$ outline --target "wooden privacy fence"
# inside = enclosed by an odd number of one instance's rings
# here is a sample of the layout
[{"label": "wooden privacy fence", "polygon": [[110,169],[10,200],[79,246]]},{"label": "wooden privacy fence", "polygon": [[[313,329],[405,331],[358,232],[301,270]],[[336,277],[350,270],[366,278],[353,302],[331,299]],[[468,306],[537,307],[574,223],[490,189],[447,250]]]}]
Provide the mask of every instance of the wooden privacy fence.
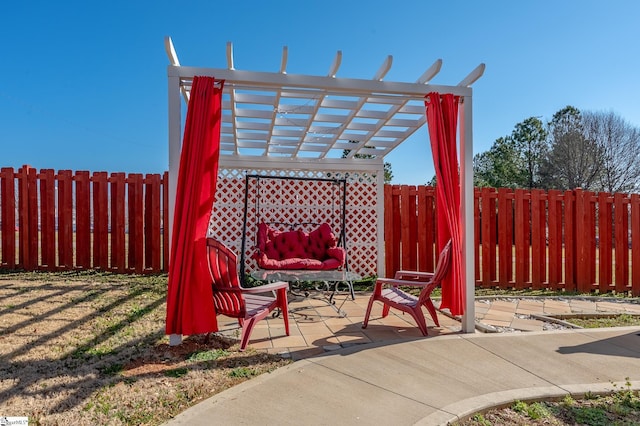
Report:
[{"label": "wooden privacy fence", "polygon": [[42,169],[39,173],[33,167],[23,166],[16,171],[9,167],[0,169],[0,269],[51,270],[95,269],[123,273],[148,273],[166,270],[168,261],[168,233],[164,231],[162,223],[168,209],[168,174],[135,174],[77,171]]},{"label": "wooden privacy fence", "polygon": [[[77,171],[43,169],[39,172],[27,165],[15,170],[9,167],[0,169],[0,269],[49,270],[97,269],[122,273],[154,273],[168,270],[168,236],[163,221],[168,215],[168,174],[135,174]],[[546,288],[585,292],[629,292],[640,297],[640,195],[597,193],[582,190],[568,191],[519,190],[484,188],[475,190],[475,282],[479,287]],[[436,211],[434,188],[426,186],[384,185],[385,264],[388,277],[400,269],[431,271],[435,265]]]},{"label": "wooden privacy fence", "polygon": [[[630,292],[635,296],[640,296],[640,194],[598,193],[580,190],[566,191],[481,188],[475,191],[474,215],[475,219],[475,286],[484,287],[551,289],[585,292]],[[399,269],[432,270],[434,265],[435,220],[436,212],[434,189],[430,187],[389,185],[385,189],[385,233],[386,269],[388,277]]]}]

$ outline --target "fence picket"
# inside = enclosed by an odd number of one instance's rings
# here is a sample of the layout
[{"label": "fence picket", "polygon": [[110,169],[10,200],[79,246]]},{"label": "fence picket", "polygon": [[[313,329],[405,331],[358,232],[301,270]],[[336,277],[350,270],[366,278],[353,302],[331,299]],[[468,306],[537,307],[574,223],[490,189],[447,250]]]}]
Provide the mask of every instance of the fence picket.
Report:
[{"label": "fence picket", "polygon": [[111,238],[111,270],[115,272],[125,273],[125,173],[112,173],[109,179],[110,184],[111,228],[110,232]]},{"label": "fence picket", "polygon": [[612,246],[613,202],[613,198],[607,192],[602,192],[598,194],[598,232],[597,243],[599,256],[598,261],[599,268],[598,283],[599,292],[607,292],[611,290],[612,282]]},{"label": "fence picket", "polygon": [[548,272],[549,287],[555,290],[562,288],[563,252],[563,210],[562,203],[563,197],[561,191],[555,190],[549,190],[547,195],[548,199],[548,257],[549,261]]},{"label": "fence picket", "polygon": [[161,209],[160,198],[161,190],[161,183],[160,176],[156,174],[146,174],[144,182],[145,189],[144,230],[144,240],[145,250],[144,263],[143,267],[145,271],[156,271],[161,270],[161,219],[160,215]]},{"label": "fence picket", "polygon": [[76,267],[80,269],[91,269],[91,219],[90,202],[91,198],[90,185],[90,175],[88,171],[76,171],[74,176],[75,186],[75,209],[76,207],[75,222],[76,254]]},{"label": "fence picket", "polygon": [[40,200],[41,220],[40,224],[41,246],[41,265],[43,269],[50,271],[55,271],[57,266],[56,255],[56,222],[56,215],[55,194],[56,192],[55,173],[53,169],[46,169],[41,171],[38,177],[40,184]]},{"label": "fence picket", "polygon": [[[636,297],[640,296],[640,238],[631,238],[632,262],[632,267],[631,278],[632,282],[631,286],[632,295]],[[636,194],[632,194],[630,198],[631,210],[631,236],[640,235],[640,195]]]},{"label": "fence picket", "polygon": [[628,250],[629,246],[628,235],[629,230],[628,219],[629,218],[625,194],[619,193],[614,194],[614,231],[615,241],[614,245],[615,255],[615,290],[618,292],[626,292],[629,274],[628,259]]},{"label": "fence picket", "polygon": [[109,198],[108,177],[106,172],[98,172],[93,174],[92,178],[93,200],[93,215],[94,219],[93,236],[93,267],[108,271],[109,267]]},{"label": "fence picket", "polygon": [[126,180],[127,186],[128,200],[127,204],[128,210],[128,269],[138,274],[142,273],[144,260],[143,251],[144,238],[143,227],[144,222],[143,197],[143,178],[141,174],[130,174]]},{"label": "fence picket", "polygon": [[508,288],[514,286],[513,273],[513,247],[514,241],[513,228],[514,216],[513,205],[514,195],[512,190],[505,188],[500,188],[498,191],[498,202],[497,200],[498,211],[497,218],[499,230],[498,235],[498,252],[499,266],[498,282],[501,288]]},{"label": "fence picket", "polygon": [[2,202],[0,210],[1,217],[0,224],[0,229],[2,238],[2,242],[0,246],[2,250],[2,255],[0,265],[8,269],[16,269],[16,223],[15,186],[16,178],[13,167],[5,167],[0,170],[0,202]]}]

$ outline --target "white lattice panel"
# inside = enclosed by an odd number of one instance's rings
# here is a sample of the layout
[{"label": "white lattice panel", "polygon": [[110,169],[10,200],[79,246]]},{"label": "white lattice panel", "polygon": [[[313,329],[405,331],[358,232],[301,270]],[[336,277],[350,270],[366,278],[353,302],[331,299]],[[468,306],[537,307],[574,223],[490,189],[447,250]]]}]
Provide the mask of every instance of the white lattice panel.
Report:
[{"label": "white lattice panel", "polygon": [[[364,276],[376,275],[377,271],[377,188],[375,176],[370,173],[354,172],[285,171],[277,170],[245,170],[220,168],[216,196],[209,227],[209,234],[216,237],[240,255],[241,251],[243,225],[245,186],[245,175],[276,176],[306,178],[347,178],[345,222],[346,245],[349,269]],[[301,230],[311,231],[320,223],[329,223],[337,237],[342,229],[342,185],[331,182],[281,179],[249,179],[248,186],[247,221],[245,251],[245,268],[248,273],[257,267],[250,257],[253,251],[258,222],[274,223],[274,227],[285,230],[296,223]]]}]

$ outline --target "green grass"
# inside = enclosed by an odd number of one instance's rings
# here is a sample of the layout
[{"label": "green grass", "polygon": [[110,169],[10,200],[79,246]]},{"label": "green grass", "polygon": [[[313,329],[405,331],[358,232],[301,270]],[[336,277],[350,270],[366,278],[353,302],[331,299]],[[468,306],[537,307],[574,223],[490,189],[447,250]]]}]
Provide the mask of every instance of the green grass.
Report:
[{"label": "green grass", "polygon": [[467,426],[485,426],[505,424],[571,424],[592,426],[627,425],[640,424],[640,392],[631,389],[631,384],[627,378],[624,386],[613,385],[613,393],[606,395],[595,395],[589,392],[581,398],[575,399],[568,394],[560,402],[548,401],[528,402],[517,400],[509,407],[476,414],[460,424]]},{"label": "green grass", "polygon": [[640,316],[638,315],[620,314],[620,315],[592,318],[574,318],[568,319],[569,322],[583,328],[600,328],[626,326],[640,326]]}]

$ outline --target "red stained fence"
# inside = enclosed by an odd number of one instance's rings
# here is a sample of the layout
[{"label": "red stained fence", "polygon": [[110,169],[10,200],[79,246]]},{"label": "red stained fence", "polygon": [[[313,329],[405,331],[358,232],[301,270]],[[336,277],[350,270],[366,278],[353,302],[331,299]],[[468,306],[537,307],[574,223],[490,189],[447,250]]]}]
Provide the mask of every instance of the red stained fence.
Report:
[{"label": "red stained fence", "polygon": [[[584,292],[600,291],[630,292],[635,296],[640,296],[640,195],[597,193],[582,190],[566,191],[518,190],[484,188],[475,190],[475,279],[477,287],[526,288],[540,289],[545,288]],[[435,217],[435,194],[432,187],[387,185],[385,189],[385,247],[387,276],[399,269],[432,270],[434,265]]]},{"label": "red stained fence", "polygon": [[164,232],[162,222],[168,210],[168,174],[133,174],[97,172],[61,170],[56,174],[52,169],[42,169],[39,173],[33,168],[24,166],[16,171],[12,168],[0,168],[0,268],[10,270],[20,269],[54,271],[84,269],[97,269],[121,273],[151,273],[166,271],[168,260],[168,233]]},{"label": "red stained fence", "polygon": [[[24,166],[19,169],[0,168],[0,269],[49,270],[97,269],[121,273],[154,273],[168,270],[168,233],[164,231],[163,221],[168,211],[168,174],[133,174],[78,171],[42,169],[39,173],[33,168]],[[585,292],[631,291],[633,295],[640,296],[640,195],[597,193],[579,190],[565,191],[519,190],[484,188],[475,191],[475,278],[477,287],[528,288],[546,288]],[[432,271],[435,263],[435,191],[429,186],[386,185],[384,190],[386,271],[388,276],[400,269]]]}]

